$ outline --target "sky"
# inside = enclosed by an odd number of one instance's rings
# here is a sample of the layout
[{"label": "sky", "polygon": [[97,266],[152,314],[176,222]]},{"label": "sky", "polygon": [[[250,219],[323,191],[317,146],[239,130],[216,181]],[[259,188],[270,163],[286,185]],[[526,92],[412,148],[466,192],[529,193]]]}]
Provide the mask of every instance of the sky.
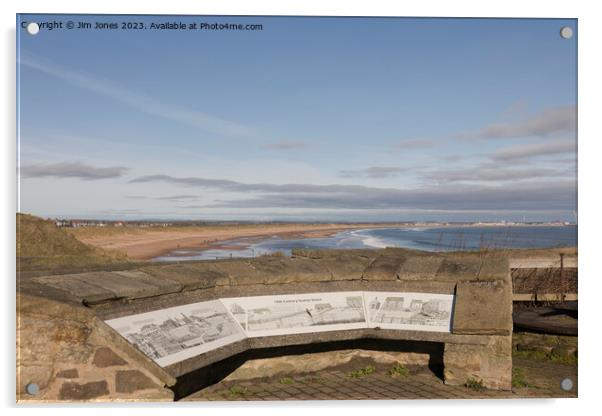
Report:
[{"label": "sky", "polygon": [[[165,16],[18,15],[17,32],[19,212],[55,218],[356,221],[548,221],[553,220],[576,221],[576,76],[577,22],[573,19],[458,19]],[[22,22],[72,22],[139,22],[145,30],[42,29],[35,37],[25,32]],[[149,26],[166,22],[201,23],[242,23],[262,26],[262,30],[155,30]],[[571,26],[574,34],[570,40],[559,35],[562,26]]]}]

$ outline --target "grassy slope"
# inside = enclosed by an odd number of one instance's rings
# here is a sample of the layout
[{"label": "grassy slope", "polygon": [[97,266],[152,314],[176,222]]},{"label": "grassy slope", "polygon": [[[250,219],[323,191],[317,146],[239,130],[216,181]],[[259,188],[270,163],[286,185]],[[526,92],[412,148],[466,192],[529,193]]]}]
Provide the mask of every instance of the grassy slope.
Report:
[{"label": "grassy slope", "polygon": [[129,260],[125,255],[109,252],[84,244],[63,230],[55,226],[54,222],[25,214],[17,214],[17,271],[65,269],[88,267],[125,263]]}]

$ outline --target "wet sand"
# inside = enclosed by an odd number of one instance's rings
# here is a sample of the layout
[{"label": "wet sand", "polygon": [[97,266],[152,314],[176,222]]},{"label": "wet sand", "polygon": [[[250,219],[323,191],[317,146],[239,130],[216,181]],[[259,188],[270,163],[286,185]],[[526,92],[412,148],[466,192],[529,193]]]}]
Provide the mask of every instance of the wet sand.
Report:
[{"label": "wet sand", "polygon": [[131,259],[144,260],[160,256],[178,249],[205,249],[220,248],[222,242],[243,238],[254,237],[258,238],[276,236],[283,238],[314,238],[327,237],[342,231],[357,229],[398,227],[402,224],[352,224],[346,225],[336,224],[244,224],[242,225],[232,225],[201,227],[169,227],[162,229],[128,228],[104,230],[98,229],[74,229],[70,231],[77,239],[87,244],[104,249],[124,253]]}]

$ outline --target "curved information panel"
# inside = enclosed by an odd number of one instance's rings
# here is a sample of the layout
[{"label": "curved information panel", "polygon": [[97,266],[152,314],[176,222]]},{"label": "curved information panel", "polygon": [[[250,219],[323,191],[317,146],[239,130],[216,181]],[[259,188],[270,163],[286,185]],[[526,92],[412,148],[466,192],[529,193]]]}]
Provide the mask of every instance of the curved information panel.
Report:
[{"label": "curved information panel", "polygon": [[105,322],[141,351],[161,366],[166,366],[249,337],[256,337],[368,328],[375,328],[443,332],[450,332],[453,311],[454,295],[444,294],[397,292],[370,292],[352,291],[226,298],[183,305],[109,320]]},{"label": "curved information panel", "polygon": [[169,365],[211,350],[246,338],[245,334],[219,300],[213,300],[174,307],[110,320],[105,322],[114,329],[136,347],[161,366]]}]

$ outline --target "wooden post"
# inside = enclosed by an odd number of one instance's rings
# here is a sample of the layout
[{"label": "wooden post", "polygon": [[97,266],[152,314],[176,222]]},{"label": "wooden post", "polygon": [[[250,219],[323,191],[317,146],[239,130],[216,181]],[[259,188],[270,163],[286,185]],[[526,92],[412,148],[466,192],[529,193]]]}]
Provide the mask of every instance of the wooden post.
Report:
[{"label": "wooden post", "polygon": [[564,257],[564,253],[560,253],[560,276],[561,296],[561,301],[564,302],[565,298],[566,287],[565,286],[564,270],[563,263]]}]

